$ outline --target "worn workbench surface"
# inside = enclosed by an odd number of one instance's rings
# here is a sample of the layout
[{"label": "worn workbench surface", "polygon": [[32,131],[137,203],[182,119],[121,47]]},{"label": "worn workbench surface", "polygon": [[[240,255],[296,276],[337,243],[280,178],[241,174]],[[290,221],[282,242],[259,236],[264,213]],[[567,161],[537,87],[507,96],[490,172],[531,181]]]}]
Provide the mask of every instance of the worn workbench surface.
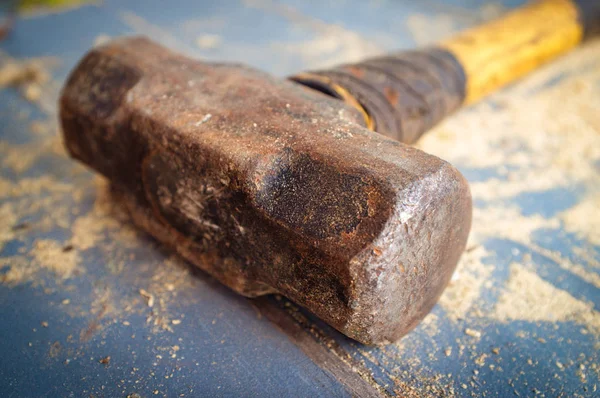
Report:
[{"label": "worn workbench surface", "polygon": [[418,146],[454,163],[470,180],[475,204],[473,233],[454,280],[438,305],[416,330],[395,345],[373,348],[350,341],[284,299],[274,297],[251,300],[238,297],[201,272],[195,270],[132,227],[118,202],[113,201],[104,181],[66,157],[56,125],[56,97],[67,72],[86,49],[113,36],[139,32],[190,55],[212,60],[240,60],[281,76],[304,68],[330,65],[397,48],[407,48],[426,43],[499,14],[522,2],[438,1],[287,1],[278,5],[267,0],[179,2],[105,0],[96,5],[18,15],[13,32],[0,43],[0,129],[0,388],[1,396],[241,396],[498,395],[594,396],[600,380],[600,42],[593,41],[481,104],[462,111],[427,135]]}]

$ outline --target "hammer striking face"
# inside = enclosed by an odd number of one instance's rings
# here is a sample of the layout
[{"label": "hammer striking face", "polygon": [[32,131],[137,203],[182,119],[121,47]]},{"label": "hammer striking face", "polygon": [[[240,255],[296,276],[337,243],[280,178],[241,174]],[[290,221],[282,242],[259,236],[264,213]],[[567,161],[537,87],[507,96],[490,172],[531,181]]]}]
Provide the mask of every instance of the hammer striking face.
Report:
[{"label": "hammer striking face", "polygon": [[141,38],[127,38],[90,51],[71,74],[62,93],[60,111],[66,145],[71,155],[108,177],[122,194],[136,224],[238,293],[250,297],[277,292],[302,305],[345,334],[363,343],[393,342],[414,327],[434,305],[446,285],[465,246],[471,220],[471,199],[466,181],[451,165],[435,157],[363,128],[363,117],[355,108],[292,82],[275,79],[261,72],[239,65],[211,64],[188,59]]}]

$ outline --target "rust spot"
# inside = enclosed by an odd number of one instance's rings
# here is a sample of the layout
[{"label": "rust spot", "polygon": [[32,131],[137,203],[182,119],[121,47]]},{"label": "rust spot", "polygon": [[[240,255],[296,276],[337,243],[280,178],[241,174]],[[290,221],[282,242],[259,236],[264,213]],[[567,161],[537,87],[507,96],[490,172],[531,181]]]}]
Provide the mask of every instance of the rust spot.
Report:
[{"label": "rust spot", "polygon": [[384,90],[384,94],[389,103],[393,106],[396,106],[398,102],[398,98],[399,96],[397,91],[390,87],[385,87]]}]

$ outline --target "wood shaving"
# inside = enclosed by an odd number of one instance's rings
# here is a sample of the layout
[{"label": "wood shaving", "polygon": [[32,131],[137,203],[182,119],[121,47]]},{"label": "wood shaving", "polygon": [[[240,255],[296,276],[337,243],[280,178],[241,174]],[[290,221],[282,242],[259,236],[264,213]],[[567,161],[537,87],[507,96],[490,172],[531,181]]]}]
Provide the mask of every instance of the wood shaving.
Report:
[{"label": "wood shaving", "polygon": [[146,299],[147,306],[151,308],[154,306],[154,296],[143,289],[140,289],[139,291],[140,295]]},{"label": "wood shaving", "polygon": [[480,338],[482,334],[481,333],[480,331],[468,328],[467,327],[464,331],[465,334],[472,337]]}]

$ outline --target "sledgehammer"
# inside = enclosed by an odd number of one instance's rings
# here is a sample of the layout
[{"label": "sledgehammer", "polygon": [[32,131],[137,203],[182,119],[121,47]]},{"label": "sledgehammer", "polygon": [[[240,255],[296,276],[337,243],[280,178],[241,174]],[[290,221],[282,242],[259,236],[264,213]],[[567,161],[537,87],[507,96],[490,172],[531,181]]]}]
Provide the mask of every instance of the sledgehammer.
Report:
[{"label": "sledgehammer", "polygon": [[530,4],[488,24],[467,31],[436,46],[370,59],[356,64],[299,74],[284,81],[245,66],[209,63],[183,57],[144,38],[122,38],[90,51],[70,74],[60,98],[60,117],[69,154],[108,177],[121,193],[136,224],[235,291],[249,297],[278,292],[304,306],[343,333],[365,344],[394,341],[412,329],[433,307],[450,278],[466,243],[471,221],[471,200],[468,185],[460,173],[443,160],[406,145],[465,103],[473,102],[573,47],[600,31],[600,2],[596,0],[546,0]]}]

